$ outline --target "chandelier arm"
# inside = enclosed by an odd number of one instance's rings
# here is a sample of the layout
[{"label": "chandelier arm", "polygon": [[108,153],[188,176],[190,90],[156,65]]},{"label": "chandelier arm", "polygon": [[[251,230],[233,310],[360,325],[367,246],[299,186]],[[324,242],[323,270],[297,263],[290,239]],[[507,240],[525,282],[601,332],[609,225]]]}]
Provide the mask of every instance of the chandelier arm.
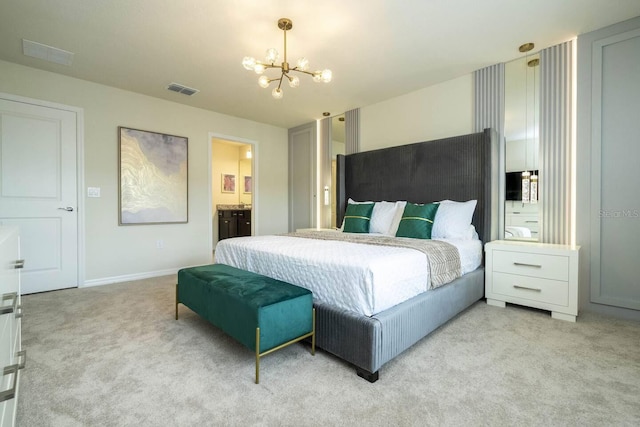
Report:
[{"label": "chandelier arm", "polygon": [[256,61],[256,64],[258,64],[262,65],[266,68],[278,68],[282,69],[282,66],[280,65],[276,65],[272,63],[271,64],[265,63],[258,61]]},{"label": "chandelier arm", "polygon": [[297,67],[293,68],[291,70],[306,74],[311,75],[309,76],[314,76],[315,74],[315,72],[311,72],[303,70],[297,69]]},{"label": "chandelier arm", "polygon": [[283,71],[279,79],[273,79],[275,80],[279,80],[278,87],[277,89],[280,90],[281,88],[283,78],[285,75],[285,74]]}]

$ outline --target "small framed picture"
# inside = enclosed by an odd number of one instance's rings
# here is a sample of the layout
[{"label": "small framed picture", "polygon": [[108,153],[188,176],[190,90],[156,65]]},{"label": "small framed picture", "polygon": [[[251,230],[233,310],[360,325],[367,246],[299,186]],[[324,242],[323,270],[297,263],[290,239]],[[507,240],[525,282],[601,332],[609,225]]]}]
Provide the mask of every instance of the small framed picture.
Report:
[{"label": "small framed picture", "polygon": [[222,174],[222,192],[227,193],[235,193],[236,181],[236,176],[233,174]]},{"label": "small framed picture", "polygon": [[250,176],[244,176],[244,193],[248,194],[252,193],[252,177]]}]

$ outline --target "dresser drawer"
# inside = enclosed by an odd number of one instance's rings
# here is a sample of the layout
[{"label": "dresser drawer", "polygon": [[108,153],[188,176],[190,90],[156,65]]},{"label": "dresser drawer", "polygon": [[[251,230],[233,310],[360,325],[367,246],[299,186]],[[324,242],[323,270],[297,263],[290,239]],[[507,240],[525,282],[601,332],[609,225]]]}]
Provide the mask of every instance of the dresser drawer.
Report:
[{"label": "dresser drawer", "polygon": [[513,214],[509,216],[511,217],[508,225],[524,227],[528,228],[533,231],[539,231],[539,219],[537,215],[522,215]]},{"label": "dresser drawer", "polygon": [[568,281],[569,262],[568,257],[553,255],[497,250],[493,250],[493,271],[540,278],[562,281]]},{"label": "dresser drawer", "polygon": [[502,295],[528,301],[546,303],[561,306],[567,306],[569,302],[569,286],[568,282],[531,277],[505,273],[494,273],[493,276],[492,290],[494,294]]}]

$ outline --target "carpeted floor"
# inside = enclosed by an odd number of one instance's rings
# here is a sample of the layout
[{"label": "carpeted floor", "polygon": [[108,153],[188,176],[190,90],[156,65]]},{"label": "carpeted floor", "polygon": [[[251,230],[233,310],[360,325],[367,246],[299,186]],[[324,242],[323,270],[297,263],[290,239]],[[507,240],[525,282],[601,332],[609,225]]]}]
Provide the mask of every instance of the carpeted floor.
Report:
[{"label": "carpeted floor", "polygon": [[582,313],[575,324],[551,319],[548,313],[510,305],[504,310],[479,302],[381,369],[379,382],[371,384],[356,376],[353,367],[320,350],[312,357],[307,344],[297,344],[261,359],[261,384],[254,385],[254,354],[197,316],[184,306],[180,306],[180,320],[174,320],[175,276],[91,288],[67,290],[24,296],[23,347],[27,349],[27,367],[22,371],[17,418],[19,426],[163,426],[272,425],[303,426],[336,425],[388,426],[407,425],[485,425],[640,426],[640,324]]}]

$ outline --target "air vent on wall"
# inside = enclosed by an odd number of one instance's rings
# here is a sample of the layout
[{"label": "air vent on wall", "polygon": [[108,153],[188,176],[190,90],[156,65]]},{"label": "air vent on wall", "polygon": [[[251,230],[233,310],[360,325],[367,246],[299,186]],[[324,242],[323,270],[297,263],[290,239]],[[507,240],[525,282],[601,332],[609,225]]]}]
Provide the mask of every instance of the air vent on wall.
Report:
[{"label": "air vent on wall", "polygon": [[171,83],[167,88],[168,90],[183,94],[189,96],[191,96],[199,92],[199,90],[192,88],[176,83]]}]

